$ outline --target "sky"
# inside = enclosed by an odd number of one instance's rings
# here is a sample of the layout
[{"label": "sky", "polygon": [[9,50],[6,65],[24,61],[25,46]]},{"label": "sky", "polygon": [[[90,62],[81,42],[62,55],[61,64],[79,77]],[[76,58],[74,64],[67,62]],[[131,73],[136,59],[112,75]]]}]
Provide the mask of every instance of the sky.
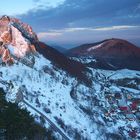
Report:
[{"label": "sky", "polygon": [[37,34],[40,40],[45,42],[49,44],[60,46],[67,48],[74,47],[86,43],[91,43],[99,41],[110,38],[118,38],[125,39],[139,46],[140,46],[140,0],[1,0],[0,15],[9,15],[18,18],[32,26],[34,30]]}]

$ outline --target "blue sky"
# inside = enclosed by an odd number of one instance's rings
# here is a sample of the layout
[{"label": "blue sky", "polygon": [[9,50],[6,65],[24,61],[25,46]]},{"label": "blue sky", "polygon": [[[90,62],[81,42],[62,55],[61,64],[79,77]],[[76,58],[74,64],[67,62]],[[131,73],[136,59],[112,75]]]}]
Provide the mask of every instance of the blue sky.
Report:
[{"label": "blue sky", "polygon": [[85,43],[90,43],[98,41],[109,38],[119,38],[126,39],[134,43],[140,47],[140,0],[5,0],[1,2],[0,14],[2,15],[4,14],[14,16],[21,19],[21,20],[30,24],[37,33],[40,39],[45,42],[51,44],[56,44],[65,47],[73,47],[80,44]]},{"label": "blue sky", "polygon": [[1,3],[0,13],[1,15],[5,14],[10,15],[17,15],[26,13],[30,10],[40,9],[41,6],[41,8],[45,7],[49,7],[54,8],[63,2],[65,1],[63,0],[3,0]]}]

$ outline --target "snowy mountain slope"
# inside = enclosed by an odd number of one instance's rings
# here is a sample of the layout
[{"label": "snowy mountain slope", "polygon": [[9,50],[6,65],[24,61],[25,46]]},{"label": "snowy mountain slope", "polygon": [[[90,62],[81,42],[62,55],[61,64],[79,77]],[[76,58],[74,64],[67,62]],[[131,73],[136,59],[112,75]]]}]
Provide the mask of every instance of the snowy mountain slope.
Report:
[{"label": "snowy mountain slope", "polygon": [[[86,118],[84,115],[77,106],[73,100],[70,96],[70,92],[74,83],[76,84],[77,82],[76,80],[69,77],[65,79],[66,73],[60,70],[61,71],[54,71],[54,75],[46,74],[40,64],[36,64],[33,69],[22,64],[17,62],[17,64],[13,66],[9,67],[1,67],[0,72],[2,73],[2,77],[1,79],[8,82],[12,81],[12,85],[11,88],[7,89],[8,94],[7,95],[7,100],[14,101],[16,100],[16,96],[18,93],[20,89],[24,91],[24,96],[26,96],[26,100],[36,107],[37,106],[39,110],[45,111],[50,110],[50,113],[47,113],[47,117],[48,116],[55,122],[58,118],[62,118],[62,119],[67,126],[72,127],[72,129],[76,129],[77,131],[81,131],[83,130],[83,137],[87,137],[93,129],[95,129],[96,125],[90,126],[90,121],[87,116]],[[48,60],[44,60],[41,57],[36,59],[36,63],[38,61],[44,62],[44,63],[43,67],[47,65],[50,70],[53,71],[53,67]],[[78,89],[85,88],[85,91],[89,91],[87,87],[83,85],[80,86],[82,87]],[[95,136],[95,133],[91,135]],[[89,128],[86,130],[83,129]]]},{"label": "snowy mountain slope", "polygon": [[[75,48],[71,49],[67,52],[67,55],[74,57],[82,58],[87,57],[93,58],[93,61],[90,61],[89,63],[85,63],[89,66],[95,68],[110,69],[114,70],[113,69],[117,70],[118,69],[123,69],[125,68],[135,70],[140,70],[140,48],[129,42],[125,40],[113,38],[112,39],[108,39],[103,41],[91,44],[85,44]],[[94,61],[95,58],[98,61]]]},{"label": "snowy mountain slope", "polygon": [[13,61],[18,59],[21,61],[25,64],[29,65],[32,67],[34,63],[34,55],[38,52],[51,61],[56,65],[62,69],[66,70],[68,72],[73,76],[77,77],[81,82],[85,82],[88,84],[92,83],[91,82],[90,79],[87,78],[86,73],[88,69],[82,64],[76,61],[72,60],[65,56],[61,53],[45,44],[39,41],[36,34],[33,31],[31,27],[27,24],[23,23],[17,19],[8,17],[9,16],[3,16],[0,20],[0,46],[0,55],[2,56],[1,63],[12,64],[15,62]]},{"label": "snowy mountain slope", "polygon": [[[46,128],[49,127],[48,123],[42,120],[42,116],[23,102],[26,101],[39,111],[45,115],[58,127],[69,137],[73,140],[102,140],[115,139],[119,140],[126,139],[140,139],[140,96],[140,72],[138,71],[126,70],[128,69],[114,71],[86,68],[80,63],[71,60],[55,50],[44,44],[29,39],[30,32],[24,29],[22,34],[22,30],[17,29],[21,34],[21,38],[25,39],[31,46],[32,43],[35,47],[35,52],[30,51],[19,59],[16,54],[12,53],[14,47],[10,41],[6,46],[10,52],[9,55],[14,59],[14,63],[11,65],[2,62],[0,66],[0,86],[4,89],[7,94],[6,97],[8,101],[14,102],[18,103],[21,108],[25,107],[29,110],[36,120],[42,123]],[[91,80],[90,86],[85,82],[81,82],[76,76],[82,76],[87,71],[91,72],[86,74],[87,79]],[[20,41],[16,48],[20,51]],[[59,140],[62,139],[60,136],[56,135]],[[72,69],[73,71],[75,75],[70,74]],[[80,71],[80,75],[76,72]]]},{"label": "snowy mountain slope", "polygon": [[112,38],[111,39],[107,39],[100,42],[88,44],[86,44],[73,48],[69,50],[68,51],[67,53],[72,56],[78,55],[79,56],[83,56],[92,55],[96,57],[98,57],[98,56],[102,58],[113,57],[119,57],[123,58],[126,57],[131,56],[131,57],[135,55],[135,57],[139,57],[140,49],[138,47],[131,43],[127,41],[122,39]]},{"label": "snowy mountain slope", "polygon": [[[80,139],[84,139],[93,140],[97,138],[99,139],[105,139],[108,132],[109,137],[115,133],[120,134],[120,128],[122,128],[124,133],[124,137],[131,138],[129,135],[129,131],[132,132],[133,128],[137,128],[137,137],[139,133],[139,124],[138,120],[129,121],[129,120],[125,118],[127,114],[120,109],[116,99],[110,99],[110,97],[118,96],[114,94],[120,93],[123,97],[127,92],[127,94],[138,98],[139,90],[132,88],[128,88],[121,86],[117,85],[115,82],[111,84],[107,78],[112,79],[116,76],[121,79],[123,77],[119,76],[122,73],[124,77],[130,77],[135,78],[136,74],[140,80],[140,72],[136,71],[132,71],[124,70],[115,72],[111,71],[110,72],[97,70],[98,71],[93,71],[93,87],[89,88],[77,82],[75,78],[67,77],[65,72],[61,70],[54,70],[53,66],[50,61],[46,59],[39,55],[36,59],[36,63],[33,69],[24,65],[18,61],[16,65],[8,67],[8,66],[0,68],[1,80],[6,81],[10,84],[10,88],[4,90],[8,92],[7,96],[7,100],[13,101],[17,100],[16,97],[18,97],[21,90],[26,98],[24,99],[36,108],[41,111],[45,114],[55,123],[64,130],[64,132],[71,138],[75,140],[78,134]],[[47,65],[51,72],[53,71],[53,75],[50,74],[48,69],[48,73],[44,73],[43,67]],[[27,108],[34,116],[38,118],[36,113],[29,108]],[[121,105],[130,105],[132,101],[121,103]],[[1,84],[4,89],[5,85]],[[112,106],[112,102],[114,102],[114,106]],[[20,104],[24,107],[24,103]],[[118,137],[122,136],[116,135]],[[41,60],[41,64],[39,63]],[[46,123],[46,127],[48,126]],[[131,118],[131,112],[130,115]]]},{"label": "snowy mountain slope", "polygon": [[90,67],[95,69],[110,70],[117,70],[118,68],[110,63],[107,62],[103,60],[95,58],[92,56],[79,56],[81,57],[77,56],[79,57],[70,57],[70,59],[83,63],[85,66]]},{"label": "snowy mountain slope", "polygon": [[64,55],[53,48],[45,44],[46,43],[39,42],[36,46],[36,50],[46,58],[50,60],[50,61],[54,63],[53,64],[62,69],[66,71],[72,76],[77,77],[78,80],[87,84],[88,86],[91,85],[91,80],[87,76],[90,72],[88,68],[85,67],[85,65],[77,61],[73,60],[72,60]]}]

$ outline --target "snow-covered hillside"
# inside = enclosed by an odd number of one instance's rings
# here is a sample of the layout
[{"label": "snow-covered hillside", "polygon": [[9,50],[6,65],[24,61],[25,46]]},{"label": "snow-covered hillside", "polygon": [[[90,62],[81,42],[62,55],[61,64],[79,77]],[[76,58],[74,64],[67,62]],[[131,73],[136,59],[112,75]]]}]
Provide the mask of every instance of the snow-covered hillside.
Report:
[{"label": "snow-covered hillside", "polygon": [[[7,93],[7,100],[12,102],[17,101],[19,97],[21,93],[22,92],[24,96],[24,99],[30,103],[32,105],[39,110],[43,112],[52,120],[59,125],[63,125],[64,122],[64,129],[70,136],[72,138],[75,132],[79,133],[83,135],[83,138],[89,138],[97,137],[98,131],[96,132],[92,132],[97,129],[96,123],[91,125],[91,121],[82,110],[78,107],[76,102],[72,98],[70,94],[72,92],[73,88],[77,86],[77,94],[84,93],[88,94],[89,90],[85,85],[78,84],[78,83],[75,79],[68,76],[64,71],[60,70],[55,70],[55,68],[51,63],[50,61],[46,60],[40,54],[37,58],[36,56],[34,68],[31,68],[17,61],[13,66],[4,66],[6,67],[1,66],[0,70],[1,76],[1,81],[9,83],[9,85],[7,89],[5,89],[6,85],[1,84],[1,85],[5,90]],[[35,112],[33,112],[27,107],[31,113],[36,116]],[[62,124],[58,124],[61,122],[62,120]]]},{"label": "snow-covered hillside", "polygon": [[[40,55],[35,57],[35,64],[33,68],[27,66],[22,63],[17,61],[13,66],[1,66],[0,70],[1,76],[0,80],[1,84],[0,86],[4,88],[7,93],[7,100],[14,102],[15,101],[19,102],[20,96],[24,95],[24,99],[37,109],[42,112],[48,117],[68,135],[72,139],[85,139],[90,140],[99,139],[106,139],[106,137],[120,137],[121,139],[121,134],[128,139],[128,138],[135,137],[139,135],[139,121],[140,115],[138,110],[139,108],[139,104],[135,106],[134,98],[139,101],[140,99],[140,82],[136,82],[138,78],[140,81],[140,72],[136,71],[125,70],[117,71],[113,71],[93,70],[93,86],[89,88],[82,84],[78,83],[75,78],[71,78],[67,73],[61,70],[54,66],[51,62]],[[38,114],[27,106],[21,101],[20,105],[27,108],[37,119],[39,116]],[[119,85],[119,79],[125,79],[128,78],[132,78],[127,81],[128,85]],[[131,82],[135,83],[136,87],[129,87],[129,82]],[[2,84],[5,82],[9,83],[6,89],[6,84]],[[46,128],[48,125],[46,121]]]}]

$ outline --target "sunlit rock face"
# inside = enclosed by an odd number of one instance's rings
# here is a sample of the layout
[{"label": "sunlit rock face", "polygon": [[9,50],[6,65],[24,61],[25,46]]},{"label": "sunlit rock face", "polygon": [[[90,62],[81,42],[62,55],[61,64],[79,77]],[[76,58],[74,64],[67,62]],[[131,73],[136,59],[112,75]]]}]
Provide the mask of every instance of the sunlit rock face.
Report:
[{"label": "sunlit rock face", "polygon": [[0,53],[1,61],[8,64],[14,63],[13,55],[14,56],[18,58],[22,58],[28,54],[31,53],[35,53],[36,51],[34,44],[39,41],[38,40],[37,35],[33,32],[32,28],[27,24],[23,23],[19,20],[14,18],[11,18],[7,16],[2,16],[0,20]]}]

